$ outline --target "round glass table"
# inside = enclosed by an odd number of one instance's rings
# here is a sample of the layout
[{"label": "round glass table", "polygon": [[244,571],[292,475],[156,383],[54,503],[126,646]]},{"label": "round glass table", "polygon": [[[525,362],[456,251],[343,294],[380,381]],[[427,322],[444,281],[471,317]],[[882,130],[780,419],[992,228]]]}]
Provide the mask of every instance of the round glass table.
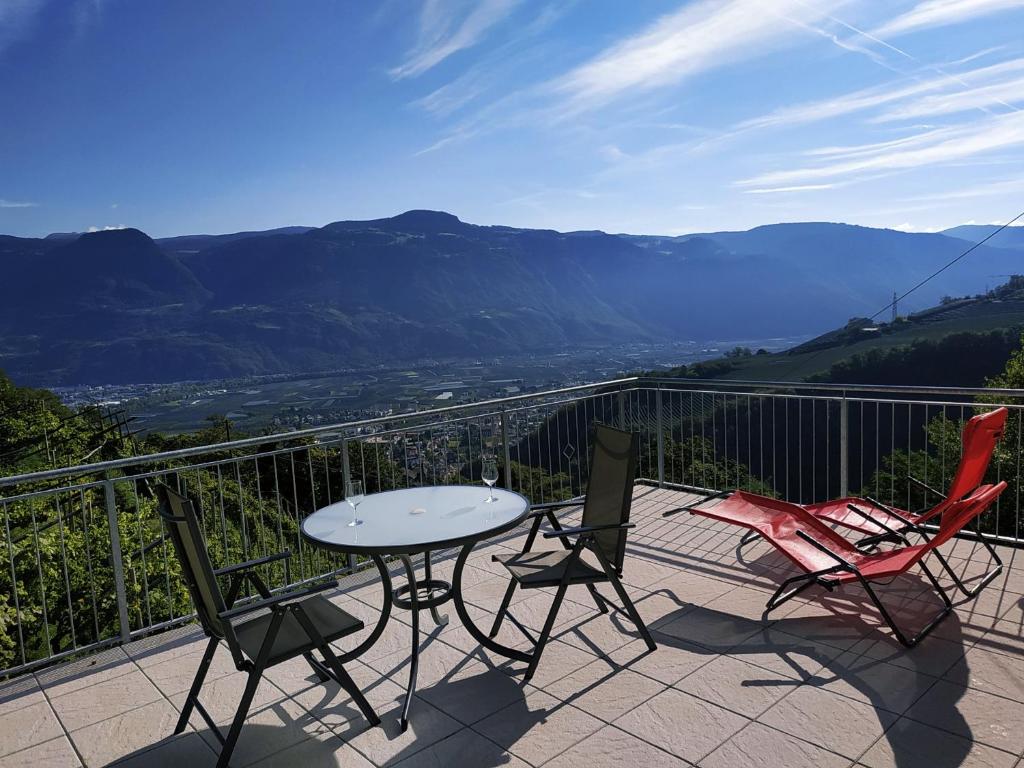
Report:
[{"label": "round glass table", "polygon": [[[361,654],[379,638],[389,619],[392,605],[411,611],[412,645],[409,682],[401,718],[402,730],[408,727],[409,710],[416,683],[419,649],[419,611],[429,609],[437,625],[447,624],[448,618],[439,614],[438,607],[451,599],[464,626],[481,645],[508,658],[529,662],[530,654],[498,644],[474,625],[464,605],[461,584],[465,562],[476,543],[513,529],[525,520],[530,513],[528,500],[520,494],[502,489],[493,490],[493,501],[488,502],[488,489],[478,486],[431,486],[390,491],[367,495],[355,510],[345,500],[322,508],[305,519],[301,526],[302,535],[311,545],[333,551],[371,557],[380,572],[384,590],[384,604],[376,627],[359,647],[340,657],[343,661]],[[461,546],[451,583],[431,577],[431,551]],[[404,565],[407,582],[393,589],[384,556],[397,556]],[[424,578],[418,580],[412,558],[423,554]]]}]

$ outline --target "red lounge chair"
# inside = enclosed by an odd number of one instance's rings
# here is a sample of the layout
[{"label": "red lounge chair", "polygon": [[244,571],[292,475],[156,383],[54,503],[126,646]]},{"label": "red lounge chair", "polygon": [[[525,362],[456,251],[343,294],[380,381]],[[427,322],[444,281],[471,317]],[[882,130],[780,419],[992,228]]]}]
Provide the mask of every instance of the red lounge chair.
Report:
[{"label": "red lounge chair", "polygon": [[[979,488],[988,469],[995,447],[1003,434],[1008,415],[1008,409],[1004,407],[971,418],[964,426],[962,434],[962,457],[946,495],[913,477],[907,477],[913,483],[940,500],[934,507],[916,513],[889,507],[870,497],[848,497],[802,507],[817,518],[869,535],[859,543],[860,546],[891,538],[890,529],[913,530],[925,536],[923,524],[941,515],[953,504]],[[969,597],[973,597],[1002,571],[1002,561],[987,539],[982,541],[995,565],[973,589],[969,589],[941,555],[937,553],[941,563],[958,588]]]},{"label": "red lounge chair", "polygon": [[[914,646],[952,611],[952,602],[924,561],[925,557],[958,533],[963,527],[987,509],[1007,486],[1003,481],[997,485],[980,487],[971,496],[947,505],[937,535],[913,546],[896,529],[890,528],[886,533],[903,540],[905,547],[873,553],[865,553],[801,506],[738,490],[711,508],[690,508],[691,513],[747,528],[758,533],[805,572],[783,582],[766,605],[765,615],[812,585],[819,584],[830,591],[843,584],[857,582],[863,587],[900,643],[908,647]],[[943,610],[909,640],[898,627],[872,587],[871,582],[886,579],[905,573],[918,564],[943,601]]]}]

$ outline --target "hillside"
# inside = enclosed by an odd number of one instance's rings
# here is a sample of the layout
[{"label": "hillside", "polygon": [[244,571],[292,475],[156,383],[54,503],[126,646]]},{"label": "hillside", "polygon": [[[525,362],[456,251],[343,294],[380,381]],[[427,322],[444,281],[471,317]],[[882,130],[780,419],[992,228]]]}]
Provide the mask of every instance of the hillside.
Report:
[{"label": "hillside", "polygon": [[[1024,250],[1024,226],[1009,226],[996,234],[986,243],[994,247]],[[945,230],[942,234],[972,242],[977,242],[999,230],[999,225],[964,225]]]},{"label": "hillside", "polygon": [[[1002,369],[1011,352],[1018,348],[1024,327],[1024,278],[1017,277],[984,295],[950,300],[931,308],[898,319],[896,323],[873,324],[866,318],[852,320],[846,325],[784,352],[773,354],[740,355],[700,364],[688,374],[739,380],[788,381],[808,380],[847,383],[902,384],[949,386],[980,386]],[[667,375],[686,373],[678,370]]]},{"label": "hillside", "polygon": [[[391,218],[225,235],[194,235],[154,240],[134,229],[35,239],[0,237],[0,257],[6,282],[18,287],[0,308],[0,366],[19,382],[52,385],[176,380],[316,370],[407,361],[427,357],[465,357],[642,342],[790,336],[819,333],[886,303],[893,287],[909,285],[963,248],[963,241],[942,235],[911,234],[836,224],[783,224],[739,232],[669,238],[472,225],[443,212],[411,211]],[[992,274],[1013,272],[1020,253],[1014,250],[983,247],[914,296],[923,308],[945,294],[981,291]]]}]

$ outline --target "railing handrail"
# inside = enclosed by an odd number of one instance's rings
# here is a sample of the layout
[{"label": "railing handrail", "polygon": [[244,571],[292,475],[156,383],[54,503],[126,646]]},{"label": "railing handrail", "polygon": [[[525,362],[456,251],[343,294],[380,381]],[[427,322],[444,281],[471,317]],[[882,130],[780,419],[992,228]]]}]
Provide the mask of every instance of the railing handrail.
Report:
[{"label": "railing handrail", "polygon": [[656,388],[684,386],[694,388],[746,387],[767,390],[825,391],[845,393],[881,393],[923,395],[942,395],[948,397],[972,397],[983,395],[994,397],[1024,397],[1024,390],[1016,389],[825,383],[639,376],[621,378],[474,402],[294,430],[193,447],[21,474],[0,478],[0,487],[62,479],[88,474],[100,474],[138,465],[166,462],[210,453],[243,449],[275,442],[290,441],[346,430],[397,422],[403,423],[455,413],[502,407],[526,401],[581,391],[624,386],[630,384]]}]

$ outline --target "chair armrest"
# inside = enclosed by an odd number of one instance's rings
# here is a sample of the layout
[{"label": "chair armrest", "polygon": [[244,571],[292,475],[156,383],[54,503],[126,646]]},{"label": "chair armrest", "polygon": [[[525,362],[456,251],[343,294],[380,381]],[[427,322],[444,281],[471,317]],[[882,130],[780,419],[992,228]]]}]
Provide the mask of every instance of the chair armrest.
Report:
[{"label": "chair armrest", "polygon": [[866,520],[876,525],[881,528],[887,533],[898,538],[908,545],[909,543],[905,536],[882,521],[873,517],[869,514],[852,503],[847,505],[848,509],[858,514]]},{"label": "chair armrest", "polygon": [[545,514],[550,511],[568,507],[579,506],[583,505],[585,501],[584,496],[576,499],[530,505],[530,517]]},{"label": "chair armrest", "polygon": [[572,528],[568,528],[544,533],[543,537],[547,539],[564,537],[574,535],[578,535],[610,530],[623,530],[636,527],[634,523],[624,523],[620,524],[610,524],[594,526],[587,526]]},{"label": "chair armrest", "polygon": [[307,597],[337,587],[338,581],[329,581],[316,584],[300,591],[283,593],[270,598],[265,598],[236,608],[232,608],[219,613],[219,618],[227,620],[249,613],[268,608],[273,608],[287,602]]},{"label": "chair armrest", "polygon": [[943,500],[946,499],[946,495],[939,491],[929,486],[922,481],[912,476],[908,475],[908,481],[929,493],[935,494],[938,498]]},{"label": "chair armrest", "polygon": [[856,573],[858,572],[855,566],[844,559],[817,540],[812,537],[804,531],[799,529],[795,531],[796,535],[803,539],[820,551],[832,557],[842,567]]},{"label": "chair armrest", "polygon": [[285,550],[279,553],[233,565],[214,570],[214,574],[217,576],[229,575],[237,572],[250,569],[273,562],[290,558],[292,553],[288,550]]}]

